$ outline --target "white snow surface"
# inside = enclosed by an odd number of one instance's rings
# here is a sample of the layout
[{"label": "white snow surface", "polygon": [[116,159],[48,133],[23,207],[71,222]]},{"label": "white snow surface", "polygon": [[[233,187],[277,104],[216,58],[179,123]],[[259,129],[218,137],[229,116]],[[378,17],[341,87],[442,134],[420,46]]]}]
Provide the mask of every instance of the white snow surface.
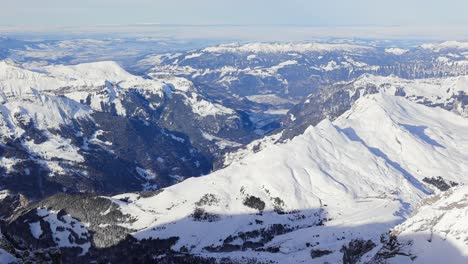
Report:
[{"label": "white snow surface", "polygon": [[409,51],[406,49],[404,49],[392,47],[393,48],[386,48],[385,51],[387,53],[395,54],[396,55],[402,55]]},{"label": "white snow surface", "polygon": [[424,44],[420,46],[424,49],[428,49],[438,52],[445,49],[451,49],[468,50],[468,42],[448,41],[440,43],[434,43]]},{"label": "white snow surface", "polygon": [[218,46],[205,48],[201,52],[211,52],[216,53],[227,52],[240,53],[238,52],[247,53],[247,52],[254,53],[273,53],[284,52],[282,53],[291,52],[320,52],[343,51],[360,51],[373,50],[369,47],[355,45],[345,44],[333,44],[311,43],[252,43],[244,44],[232,43],[230,44],[223,44]]},{"label": "white snow surface", "polygon": [[43,232],[41,226],[40,227],[40,222],[29,223],[31,234],[32,234],[34,238],[39,239]]},{"label": "white snow surface", "polygon": [[467,263],[468,259],[468,186],[463,186],[451,189],[441,194],[426,199],[422,201],[417,209],[410,218],[400,225],[394,228],[393,232],[403,244],[411,240],[412,243],[408,251],[417,258],[414,261],[409,258],[401,257],[393,260],[389,263],[449,263],[460,264]]},{"label": "white snow surface", "polygon": [[[73,218],[69,215],[58,216],[58,212],[45,209],[46,208],[37,209],[37,215],[45,221],[49,223],[53,238],[55,244],[59,247],[78,247],[82,249],[81,255],[85,254],[91,246],[90,242],[79,243],[75,241],[71,235],[72,232],[81,239],[89,240],[90,236],[87,230],[84,225],[77,220]],[[31,226],[31,232],[33,236],[38,235],[39,231],[34,223],[32,228]]]},{"label": "white snow surface", "polygon": [[[249,153],[229,166],[204,177],[192,178],[168,188],[156,196],[144,198],[134,194],[123,194],[110,199],[119,204],[122,211],[135,217],[136,221],[125,226],[139,231],[132,234],[139,239],[148,238],[180,236],[176,249],[185,246],[196,254],[208,254],[203,247],[223,245],[221,241],[230,235],[258,229],[255,219],[263,221],[262,228],[274,224],[287,224],[297,231],[277,236],[265,246],[277,246],[282,254],[261,253],[252,251],[242,252],[242,256],[251,256],[280,263],[297,263],[310,260],[310,249],[305,246],[305,242],[320,242],[320,247],[333,250],[332,254],[322,257],[319,261],[339,262],[341,258],[340,247],[354,238],[369,238],[379,242],[379,236],[406,219],[416,203],[436,191],[421,183],[424,177],[438,176],[463,184],[468,183],[468,179],[459,173],[468,170],[468,119],[439,108],[430,108],[403,98],[380,93],[361,97],[351,109],[333,122],[324,120],[315,127],[309,127],[304,134],[282,144],[269,143],[256,153]],[[245,199],[252,195],[260,199],[266,204],[261,215],[258,210],[244,205]],[[192,215],[196,208],[201,208],[212,216],[211,221],[195,221]],[[287,214],[277,214],[274,210],[278,208],[277,198],[281,199],[280,208]],[[213,198],[210,203],[201,203],[202,198],[207,195]],[[129,197],[129,203],[118,202],[120,197]],[[316,226],[323,218],[325,226]],[[314,238],[318,233],[321,238]]]}]

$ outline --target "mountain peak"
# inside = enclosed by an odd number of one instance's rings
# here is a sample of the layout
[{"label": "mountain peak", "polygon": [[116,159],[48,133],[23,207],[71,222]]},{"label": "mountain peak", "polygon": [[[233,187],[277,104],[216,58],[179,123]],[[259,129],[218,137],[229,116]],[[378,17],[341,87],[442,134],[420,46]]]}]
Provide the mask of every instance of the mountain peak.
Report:
[{"label": "mountain peak", "polygon": [[54,65],[45,67],[45,69],[48,73],[58,77],[62,77],[68,79],[76,79],[99,80],[105,80],[113,82],[116,82],[128,79],[134,79],[139,78],[129,73],[123,69],[120,65],[115,62],[111,61],[103,61],[99,62],[84,63],[75,65]]},{"label": "mountain peak", "polygon": [[436,52],[440,52],[441,50],[448,49],[468,50],[468,42],[450,41],[445,41],[445,42],[433,44],[425,44],[421,45],[422,48],[432,50]]},{"label": "mountain peak", "polygon": [[301,52],[320,52],[343,51],[358,51],[373,50],[370,47],[346,44],[333,44],[311,43],[284,43],[280,42],[276,43],[265,43],[260,42],[256,43],[252,43],[242,44],[237,43],[227,44],[223,44],[218,46],[206,48],[201,51],[206,52],[222,52],[261,53],[268,53]]}]

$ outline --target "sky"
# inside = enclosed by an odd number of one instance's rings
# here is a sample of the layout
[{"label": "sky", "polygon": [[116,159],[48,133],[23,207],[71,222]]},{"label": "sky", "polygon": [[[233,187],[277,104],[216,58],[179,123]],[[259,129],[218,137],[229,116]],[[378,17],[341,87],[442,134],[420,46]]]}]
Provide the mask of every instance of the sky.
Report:
[{"label": "sky", "polygon": [[397,25],[402,26],[468,26],[468,1],[464,0],[289,0],[78,0],[0,0],[0,26],[75,26],[106,25],[149,24],[173,24],[196,25],[204,24],[269,25],[347,26],[361,26],[366,25],[379,26]]},{"label": "sky", "polygon": [[67,34],[82,37],[86,35],[91,37],[107,35],[155,37],[177,39],[209,38],[220,39],[273,41],[278,40],[309,40],[320,37],[382,38],[460,40],[468,40],[468,0],[0,0],[0,34],[15,36],[37,34],[53,33],[48,38],[54,38],[58,35]]}]

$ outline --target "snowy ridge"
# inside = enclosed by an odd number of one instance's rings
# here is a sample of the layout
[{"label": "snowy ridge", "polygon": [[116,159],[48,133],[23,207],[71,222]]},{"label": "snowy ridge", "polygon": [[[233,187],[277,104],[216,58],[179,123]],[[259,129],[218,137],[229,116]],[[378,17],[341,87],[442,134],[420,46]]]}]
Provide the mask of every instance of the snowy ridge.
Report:
[{"label": "snowy ridge", "polygon": [[116,62],[109,61],[100,62],[86,63],[75,65],[56,65],[48,66],[44,67],[44,70],[53,76],[58,78],[72,80],[70,79],[85,80],[93,80],[97,82],[102,82],[103,79],[111,82],[115,82],[124,80],[128,81],[137,80],[141,80],[141,77],[134,76],[122,69]]},{"label": "snowy ridge", "polygon": [[282,137],[284,139],[290,138],[300,134],[309,126],[318,124],[322,119],[326,118],[333,120],[337,118],[352,107],[356,100],[370,94],[380,93],[390,96],[395,96],[405,98],[413,102],[427,106],[445,109],[464,117],[468,117],[468,77],[464,75],[456,77],[418,79],[405,79],[394,76],[378,76],[370,74],[364,74],[359,77],[351,81],[341,82],[322,88],[318,91],[310,94],[300,103],[294,106],[282,120],[282,122],[285,127]]},{"label": "snowy ridge", "polygon": [[[95,110],[102,111],[102,102],[116,104],[118,113],[126,115],[118,98],[120,93],[124,92],[128,89],[137,89],[149,95],[155,95],[164,96],[164,92],[169,93],[174,92],[185,96],[187,105],[192,106],[194,112],[201,116],[233,114],[234,111],[215,103],[210,102],[199,96],[197,90],[189,80],[182,78],[167,76],[163,79],[145,79],[127,72],[114,62],[97,62],[74,65],[56,65],[36,67],[33,71],[22,68],[5,61],[0,61],[0,100],[4,101],[8,98],[15,97],[33,96],[35,90],[52,95],[64,95],[80,103],[86,101],[87,97],[91,95],[91,107]],[[107,90],[103,95],[102,90]]]},{"label": "snowy ridge", "polygon": [[47,87],[52,87],[52,89],[59,87],[65,84],[64,83],[54,78],[46,76],[46,75],[24,69],[5,61],[0,61],[0,99],[3,101],[10,97],[18,97],[26,95],[33,95],[32,89],[43,90]]},{"label": "snowy ridge", "polygon": [[407,176],[413,175],[418,181],[422,181],[424,177],[434,177],[441,176],[445,179],[454,181],[458,183],[463,183],[467,181],[459,172],[468,170],[468,155],[464,152],[468,147],[468,138],[464,133],[468,127],[467,119],[439,108],[429,108],[420,104],[409,103],[401,104],[407,100],[382,94],[378,94],[370,99],[379,103],[363,104],[359,99],[349,112],[342,115],[335,122],[352,139],[363,142],[377,155],[391,162],[395,162],[401,166],[400,170]]},{"label": "snowy ridge", "polygon": [[[109,98],[109,103],[113,102],[119,104],[119,100],[115,100],[119,94],[119,90],[134,89],[142,91],[150,96],[155,94],[161,96],[165,95],[170,97],[170,93],[178,93],[186,96],[186,104],[192,107],[193,112],[203,117],[211,115],[224,114],[233,114],[234,111],[220,105],[208,101],[198,95],[198,91],[189,80],[177,77],[167,76],[163,79],[145,79],[139,76],[133,75],[127,72],[114,62],[99,62],[97,63],[89,63],[72,66],[63,66],[63,65],[48,67],[45,69],[49,74],[68,80],[85,80],[79,86],[83,87],[103,85],[103,79],[110,93],[114,98]],[[69,95],[71,97],[80,101],[86,99],[87,93],[74,93],[76,97]],[[92,104],[99,108],[101,99]],[[125,114],[125,110],[121,110],[120,113]]]},{"label": "snowy ridge", "polygon": [[209,47],[202,50],[204,52],[241,52],[262,53],[295,52],[321,52],[344,51],[361,51],[372,50],[372,48],[363,46],[352,45],[348,44],[332,44],[310,43],[253,43],[243,44],[233,43],[231,44],[224,44],[214,47]]},{"label": "snowy ridge", "polygon": [[[221,241],[240,232],[253,231],[259,226],[248,224],[259,220],[263,227],[275,224],[284,224],[292,229],[292,233],[278,236],[272,241],[266,241],[263,247],[276,246],[284,255],[279,256],[266,253],[253,253],[256,257],[281,262],[287,259],[297,263],[311,258],[307,248],[301,244],[319,230],[323,236],[332,236],[327,230],[348,229],[343,239],[330,241],[319,240],[322,248],[329,248],[333,253],[319,260],[335,262],[341,258],[340,247],[354,238],[361,238],[365,232],[374,239],[394,225],[403,221],[416,203],[422,198],[432,193],[431,188],[421,180],[427,176],[438,175],[461,184],[468,183],[468,179],[461,176],[459,171],[468,171],[468,137],[465,132],[468,128],[468,120],[445,110],[423,106],[399,97],[378,94],[366,96],[358,100],[353,108],[333,123],[325,120],[315,127],[311,127],[303,134],[283,144],[270,144],[262,150],[208,176],[190,179],[168,188],[154,197],[144,198],[134,194],[122,194],[111,199],[120,206],[123,213],[135,217],[136,222],[126,224],[127,228],[139,230],[132,235],[138,238],[165,238],[173,236],[180,237],[175,249],[190,248],[191,253],[208,254],[208,249],[214,250],[224,246]],[[324,222],[325,229],[314,225]],[[295,237],[294,243],[289,240],[291,236]],[[187,189],[199,191],[187,193]],[[250,251],[241,253],[248,256]],[[372,230],[365,225],[373,225]]]},{"label": "snowy ridge", "polygon": [[[353,94],[361,89],[366,87],[369,85],[374,85],[379,92],[391,95],[396,95],[405,97],[410,100],[418,103],[449,108],[452,107],[454,112],[466,117],[468,116],[468,106],[462,96],[468,96],[468,76],[463,76],[443,78],[436,78],[418,79],[412,80],[399,78],[394,76],[385,77],[365,74],[351,83],[353,91]],[[459,95],[462,99],[458,99]]]},{"label": "snowy ridge", "polygon": [[468,50],[468,42],[448,41],[445,42],[436,44],[425,44],[421,45],[422,48],[432,50],[436,52],[439,52],[446,49],[453,49],[464,50]]},{"label": "snowy ridge", "polygon": [[367,74],[364,74],[354,82],[354,86],[364,86],[367,84],[374,84],[380,88],[386,93],[395,92],[395,88],[401,87],[406,88],[404,92],[411,93],[407,96],[424,96],[430,99],[434,99],[440,97],[446,99],[460,92],[468,93],[468,76],[463,76],[443,78],[433,78],[409,80],[393,76],[386,77]]},{"label": "snowy ridge", "polygon": [[255,140],[247,145],[233,152],[228,152],[224,157],[222,166],[225,167],[235,162],[239,162],[240,161],[248,155],[255,153],[263,149],[271,144],[274,144],[281,136],[281,131],[280,133],[272,134],[274,135],[265,136],[257,140]]},{"label": "snowy ridge", "polygon": [[6,96],[20,96],[24,94],[30,94],[30,89],[32,88],[42,92],[48,92],[52,94],[65,94],[63,93],[84,89],[88,91],[101,88],[106,82],[119,83],[120,87],[127,88],[132,88],[138,85],[145,88],[154,87],[161,91],[162,84],[155,81],[146,80],[140,77],[129,74],[114,62],[102,62],[88,63],[76,65],[56,65],[35,67],[34,70],[29,70],[5,61],[0,61],[0,89]]},{"label": "snowy ridge", "polygon": [[410,50],[398,48],[392,47],[394,48],[386,48],[385,51],[387,53],[395,54],[396,55],[400,55],[404,54]]}]

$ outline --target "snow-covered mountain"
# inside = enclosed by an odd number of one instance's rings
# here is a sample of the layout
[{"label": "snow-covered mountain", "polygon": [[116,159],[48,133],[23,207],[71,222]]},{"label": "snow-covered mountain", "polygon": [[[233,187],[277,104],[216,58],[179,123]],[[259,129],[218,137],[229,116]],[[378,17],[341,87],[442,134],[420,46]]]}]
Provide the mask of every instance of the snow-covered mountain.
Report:
[{"label": "snow-covered mountain", "polygon": [[366,73],[383,76],[394,75],[405,79],[426,78],[435,78],[468,74],[468,51],[466,43],[456,42],[447,42],[436,44],[427,44],[410,48],[392,47],[382,47],[345,44],[299,43],[262,43],[228,44],[172,54],[158,54],[146,57],[133,67],[145,71],[150,75],[164,72],[188,78],[212,97],[218,99],[227,105],[253,112],[267,112],[274,115],[283,114],[305,96],[316,91],[320,88],[341,81],[350,81]]},{"label": "snow-covered mountain", "polygon": [[0,109],[1,153],[0,166],[3,176],[0,180],[3,188],[23,192],[36,197],[60,191],[101,191],[111,193],[141,190],[170,185],[186,177],[206,174],[212,169],[214,160],[222,152],[256,137],[252,124],[243,114],[205,98],[194,85],[186,79],[168,76],[158,79],[147,79],[129,74],[114,62],[102,62],[74,65],[55,65],[51,66],[29,65],[29,70],[8,61],[0,61]]},{"label": "snow-covered mountain", "polygon": [[[160,191],[151,193],[131,193],[108,197],[84,195],[73,196],[61,195],[51,197],[15,213],[6,223],[7,236],[17,244],[26,243],[36,250],[54,245],[60,248],[64,259],[75,258],[84,262],[94,259],[101,261],[130,261],[125,252],[131,248],[139,248],[136,261],[159,258],[162,264],[169,258],[190,260],[203,257],[199,264],[226,258],[235,263],[244,261],[281,263],[324,262],[336,263],[342,261],[346,263],[370,262],[393,256],[387,252],[396,237],[386,235],[391,228],[402,223],[396,230],[417,230],[411,227],[419,213],[405,221],[421,199],[440,192],[440,182],[450,186],[467,184],[468,180],[461,172],[468,171],[468,119],[444,109],[431,107],[413,102],[407,98],[387,94],[383,92],[361,96],[351,108],[332,122],[326,119],[314,127],[310,127],[302,134],[283,143],[266,142],[266,147],[256,153],[249,154],[225,168],[203,177],[189,179]],[[411,253],[412,257],[425,259],[424,253],[415,249]]]},{"label": "snow-covered mountain", "polygon": [[[468,47],[459,41],[412,47],[380,47],[345,44],[281,43],[228,44],[173,54],[162,54],[146,57],[130,68],[131,72],[145,72],[141,75],[131,74],[116,63],[108,61],[72,65],[52,64],[39,60],[16,63],[8,59],[0,63],[0,262],[35,263],[216,263],[439,263],[443,260],[452,263],[466,263],[468,259],[466,215],[468,156]],[[28,51],[19,49],[3,56],[32,56],[40,50],[51,53],[58,48],[74,52],[74,42],[54,42],[31,46]],[[83,45],[105,45],[99,41],[83,40]],[[27,44],[6,39],[8,45],[21,47]],[[65,54],[56,54],[60,62]]]},{"label": "snow-covered mountain", "polygon": [[440,107],[468,118],[468,76],[463,76],[440,78],[432,78],[409,80],[391,76],[386,77],[364,74],[358,78],[349,82],[339,82],[311,94],[304,99],[292,108],[282,120],[282,124],[285,129],[282,136],[284,138],[290,138],[302,133],[305,129],[311,125],[315,125],[325,118],[332,120],[338,117],[351,108],[353,104],[363,96],[368,94],[381,93],[402,97],[417,103],[432,107]]},{"label": "snow-covered mountain", "polygon": [[250,110],[258,110],[266,107],[279,110],[286,109],[293,105],[297,99],[315,90],[323,78],[331,72],[340,67],[333,59],[341,58],[350,67],[367,67],[366,63],[354,61],[353,56],[357,56],[364,59],[374,52],[375,48],[345,44],[291,43],[251,43],[247,44],[228,44],[175,54],[159,54],[142,59],[137,65],[143,69],[149,68],[148,75],[157,74],[163,72],[186,77],[202,87],[210,96],[222,99],[225,104],[232,104],[236,106],[242,106]]}]

